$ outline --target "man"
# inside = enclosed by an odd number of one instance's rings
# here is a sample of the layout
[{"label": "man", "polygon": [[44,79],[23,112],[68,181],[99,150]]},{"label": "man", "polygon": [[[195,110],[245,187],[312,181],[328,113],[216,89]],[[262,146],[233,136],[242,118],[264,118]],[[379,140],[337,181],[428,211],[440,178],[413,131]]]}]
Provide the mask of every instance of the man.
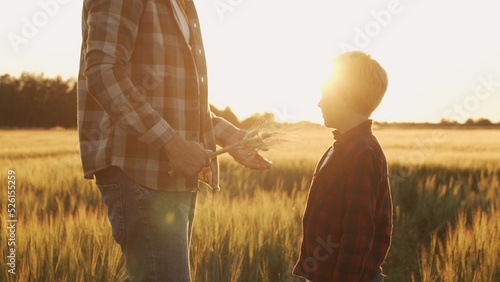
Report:
[{"label": "man", "polygon": [[299,258],[293,273],[314,282],[353,282],[357,281],[370,282],[381,282],[383,278],[381,266],[385,259],[390,246],[392,230],[392,203],[385,156],[381,147],[371,129],[372,122],[369,117],[382,100],[388,85],[387,74],[381,66],[367,54],[360,52],[346,52],[335,59],[333,76],[323,88],[323,95],[318,105],[322,110],[325,126],[336,129],[334,133],[335,142],[331,148],[323,155],[314,174],[303,218],[303,237]]},{"label": "man", "polygon": [[[200,171],[204,170],[203,180],[218,190],[218,165],[216,159],[209,160],[209,152],[216,150],[216,144],[227,146],[243,139],[246,133],[210,112],[207,93],[207,69],[198,17],[192,0],[145,1],[141,0],[85,0],[83,6],[82,43],[78,90],[78,105],[80,149],[85,178],[92,180],[95,174],[97,185],[107,206],[114,239],[119,243],[125,258],[129,281],[190,281],[188,252]],[[235,150],[230,153],[239,163],[253,169],[269,169],[272,165],[253,150]]]}]

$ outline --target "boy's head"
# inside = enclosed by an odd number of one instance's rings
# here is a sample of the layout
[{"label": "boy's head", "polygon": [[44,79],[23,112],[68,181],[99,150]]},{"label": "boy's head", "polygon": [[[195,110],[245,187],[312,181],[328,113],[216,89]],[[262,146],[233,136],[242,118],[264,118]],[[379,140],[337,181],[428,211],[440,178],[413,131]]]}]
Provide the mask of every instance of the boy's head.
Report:
[{"label": "boy's head", "polygon": [[322,93],[322,97],[318,105],[322,111],[326,127],[337,127],[336,124],[354,115],[359,115],[368,118],[380,103],[386,91],[388,84],[388,80],[386,72],[376,60],[372,59],[369,55],[359,51],[350,51],[339,56],[334,60],[333,67],[333,72],[328,82],[323,86]]}]

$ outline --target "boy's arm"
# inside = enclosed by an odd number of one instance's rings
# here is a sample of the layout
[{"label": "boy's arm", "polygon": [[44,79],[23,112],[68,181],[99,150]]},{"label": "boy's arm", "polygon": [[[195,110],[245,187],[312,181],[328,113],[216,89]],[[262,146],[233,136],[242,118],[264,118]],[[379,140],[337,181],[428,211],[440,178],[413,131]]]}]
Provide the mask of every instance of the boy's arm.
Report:
[{"label": "boy's arm", "polygon": [[343,230],[343,234],[341,238],[341,246],[339,249],[338,259],[334,273],[333,281],[359,281],[361,275],[363,271],[366,259],[371,249],[375,233],[374,216],[377,198],[377,189],[380,178],[378,174],[379,170],[376,159],[372,150],[366,149],[360,153],[353,163],[352,169],[346,177],[345,197],[346,205],[345,215],[342,226]]}]

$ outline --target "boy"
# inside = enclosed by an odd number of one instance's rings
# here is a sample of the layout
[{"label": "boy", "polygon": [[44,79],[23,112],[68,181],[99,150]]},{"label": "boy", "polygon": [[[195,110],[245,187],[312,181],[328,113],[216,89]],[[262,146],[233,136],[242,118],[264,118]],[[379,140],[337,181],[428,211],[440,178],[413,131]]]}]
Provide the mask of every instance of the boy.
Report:
[{"label": "boy", "polygon": [[389,185],[386,160],[382,149],[371,130],[372,122],[369,118],[381,101],[388,84],[387,74],[383,68],[367,54],[357,51],[344,53],[334,60],[334,72],[331,78],[322,88],[322,97],[318,105],[322,110],[325,126],[337,129],[333,132],[335,141],[333,145],[321,158],[314,173],[303,218],[303,237],[299,259],[292,273],[313,282],[333,281],[338,282],[365,281],[383,281],[382,266],[390,247],[392,230],[392,203]]}]

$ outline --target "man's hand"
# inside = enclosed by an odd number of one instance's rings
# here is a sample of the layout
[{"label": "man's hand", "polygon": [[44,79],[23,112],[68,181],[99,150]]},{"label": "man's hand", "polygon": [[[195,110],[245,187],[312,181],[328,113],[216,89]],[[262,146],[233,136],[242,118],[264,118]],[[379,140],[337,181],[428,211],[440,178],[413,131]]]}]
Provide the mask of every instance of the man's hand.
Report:
[{"label": "man's hand", "polygon": [[176,135],[174,138],[164,145],[163,150],[167,155],[173,172],[184,177],[191,177],[197,175],[202,169],[204,167],[209,165],[209,157],[208,153],[199,143],[192,141],[187,141]]},{"label": "man's hand", "polygon": [[[235,149],[228,152],[237,162],[246,167],[252,169],[261,170],[272,169],[272,163],[264,158],[254,149]],[[228,146],[244,139],[248,132],[244,130],[238,130],[225,140],[224,146]]]}]

